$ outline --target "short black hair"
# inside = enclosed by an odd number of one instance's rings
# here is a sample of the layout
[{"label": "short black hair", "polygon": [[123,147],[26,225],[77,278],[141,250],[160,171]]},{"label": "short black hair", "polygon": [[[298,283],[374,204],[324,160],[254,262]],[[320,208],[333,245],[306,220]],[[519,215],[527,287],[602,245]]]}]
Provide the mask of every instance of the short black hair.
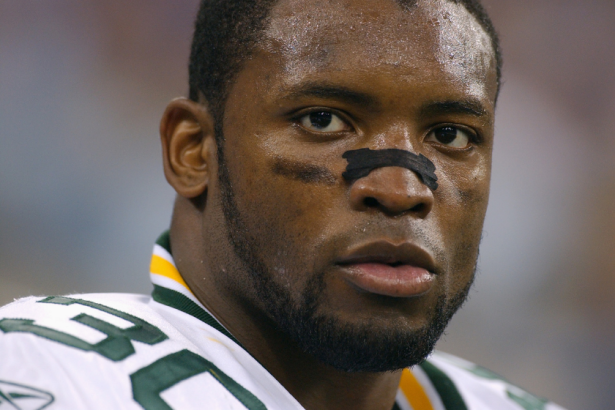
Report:
[{"label": "short black hair", "polygon": [[[254,47],[265,29],[266,19],[271,9],[278,0],[201,0],[200,7],[196,19],[189,64],[189,98],[194,101],[199,101],[200,93],[204,97],[218,129],[221,125],[227,93],[235,77],[241,69],[244,62],[249,58]],[[216,133],[216,138],[220,137],[219,128]]]},{"label": "short black hair", "polygon": [[[271,9],[278,0],[201,0],[196,20],[189,64],[189,98],[194,101],[199,101],[200,93],[204,97],[216,124],[216,138],[220,137],[225,103],[229,88],[245,61],[249,58],[254,47],[258,42],[265,28],[267,17]],[[498,37],[491,20],[479,0],[446,0],[453,3],[463,5],[476,19],[490,37],[496,61],[498,91],[500,87],[502,61],[502,56]],[[417,0],[396,0],[408,7]]]}]

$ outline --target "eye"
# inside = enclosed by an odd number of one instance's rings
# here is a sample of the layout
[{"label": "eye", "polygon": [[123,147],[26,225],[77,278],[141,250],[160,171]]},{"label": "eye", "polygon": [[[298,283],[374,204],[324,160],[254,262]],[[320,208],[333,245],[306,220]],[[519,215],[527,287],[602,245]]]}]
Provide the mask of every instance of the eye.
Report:
[{"label": "eye", "polygon": [[328,111],[314,111],[299,118],[300,125],[310,131],[326,133],[334,133],[348,130],[349,128],[348,124],[338,116]]},{"label": "eye", "polygon": [[471,133],[455,126],[443,126],[433,130],[427,135],[426,141],[431,141],[454,148],[466,148],[474,137]]}]

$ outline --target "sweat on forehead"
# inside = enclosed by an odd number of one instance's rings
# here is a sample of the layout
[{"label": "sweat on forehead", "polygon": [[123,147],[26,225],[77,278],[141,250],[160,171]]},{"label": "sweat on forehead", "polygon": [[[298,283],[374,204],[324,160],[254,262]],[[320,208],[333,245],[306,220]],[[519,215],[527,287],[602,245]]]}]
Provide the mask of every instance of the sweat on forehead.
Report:
[{"label": "sweat on forehead", "polygon": [[[356,2],[322,2],[273,0],[202,0],[196,22],[191,51],[189,72],[190,98],[197,102],[201,94],[207,102],[215,118],[220,118],[229,87],[245,62],[249,58],[257,44],[262,43],[263,31],[269,28],[269,38],[274,40],[276,28],[268,24],[273,13],[284,13],[289,17],[288,28],[298,36],[292,40],[296,43],[304,32],[296,31],[301,22],[297,18],[302,14],[306,19],[305,24],[316,26],[323,24],[322,17],[334,16],[336,8],[350,7]],[[495,54],[496,81],[499,86],[501,59],[497,35],[488,16],[484,11],[478,0],[421,0],[414,4],[413,0],[399,0],[397,5],[411,12],[424,9],[440,9],[453,8],[454,13],[441,13],[441,18],[434,19],[434,24],[449,23],[459,29],[462,25],[459,19],[451,19],[452,16],[463,17],[465,13],[460,13],[465,8],[474,18],[470,32],[487,34],[491,49]],[[323,40],[321,44],[310,57],[316,61],[326,61],[334,42]],[[454,58],[466,52],[458,46],[454,46],[440,55]],[[366,21],[375,18],[366,9],[362,18]],[[379,2],[371,2],[371,6],[382,4],[385,8],[389,2],[385,0]],[[468,43],[464,37],[464,42],[457,42],[461,45]],[[358,27],[347,27],[351,31]],[[469,16],[465,12],[466,21]],[[278,24],[278,29],[283,28]]]},{"label": "sweat on forehead", "polygon": [[[465,77],[478,71],[487,72],[494,61],[494,56],[489,37],[476,19],[462,5],[443,0],[420,0],[415,7],[406,10],[396,2],[385,0],[378,1],[360,0],[349,3],[324,0],[310,0],[310,7],[306,7],[306,0],[282,0],[271,12],[269,25],[265,30],[262,47],[268,51],[280,52],[290,64],[311,65],[317,67],[328,62],[330,56],[334,57],[339,48],[347,46],[347,39],[351,38],[368,52],[354,54],[358,61],[349,61],[348,64],[360,64],[362,59],[371,58],[395,66],[409,53],[424,59],[437,58],[445,69],[458,76]],[[389,45],[385,48],[381,47],[383,42]]]},{"label": "sweat on forehead", "polygon": [[[265,40],[283,42],[288,47],[287,52],[298,52],[305,48],[333,45],[339,42],[340,36],[349,36],[358,37],[370,43],[370,37],[404,34],[410,36],[409,30],[415,26],[423,31],[412,32],[412,37],[429,36],[424,27],[418,27],[417,19],[430,20],[434,28],[456,33],[459,38],[454,42],[464,41],[470,44],[479,43],[491,52],[490,36],[477,18],[460,2],[448,0],[422,0],[412,1],[384,0],[374,1],[366,0],[344,1],[318,0],[279,0],[272,8],[268,16],[268,23],[265,29]],[[319,38],[319,44],[311,44],[320,33],[325,34],[331,38]],[[441,43],[448,38],[440,38]]]},{"label": "sweat on forehead", "polygon": [[276,59],[288,74],[287,81],[300,81],[313,73],[323,70],[332,70],[336,72],[355,71],[357,67],[368,67],[395,72],[401,82],[407,76],[430,81],[422,73],[437,66],[449,79],[463,86],[468,94],[480,99],[486,96],[485,84],[489,82],[489,76],[495,72],[495,59],[489,36],[477,20],[463,5],[444,0],[420,0],[412,7],[402,7],[398,2],[391,0],[356,0],[351,3],[322,0],[282,0],[271,11],[266,28],[257,49]]}]

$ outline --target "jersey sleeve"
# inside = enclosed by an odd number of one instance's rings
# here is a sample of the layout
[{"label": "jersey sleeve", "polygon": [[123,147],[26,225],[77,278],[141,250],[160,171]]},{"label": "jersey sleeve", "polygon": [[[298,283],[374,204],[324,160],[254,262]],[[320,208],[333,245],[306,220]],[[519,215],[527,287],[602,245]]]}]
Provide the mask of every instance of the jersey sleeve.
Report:
[{"label": "jersey sleeve", "polygon": [[[97,309],[75,303],[69,305],[70,298],[56,299],[31,297],[19,300],[0,309],[0,408],[7,404],[7,408],[40,409],[142,409],[132,398],[130,379],[131,362],[122,360],[128,358],[134,350],[132,344],[128,345],[119,332],[113,335],[114,330],[126,328],[119,318],[109,319],[112,315]],[[107,333],[88,325],[106,328]],[[59,303],[39,303],[46,300]]]},{"label": "jersey sleeve", "polygon": [[266,406],[259,399],[228,374],[228,368],[217,367],[208,352],[191,343],[170,323],[148,306],[149,297],[140,295],[100,294],[24,298],[0,309],[0,408],[31,409],[88,409],[162,410],[211,408],[230,410],[267,410]]}]

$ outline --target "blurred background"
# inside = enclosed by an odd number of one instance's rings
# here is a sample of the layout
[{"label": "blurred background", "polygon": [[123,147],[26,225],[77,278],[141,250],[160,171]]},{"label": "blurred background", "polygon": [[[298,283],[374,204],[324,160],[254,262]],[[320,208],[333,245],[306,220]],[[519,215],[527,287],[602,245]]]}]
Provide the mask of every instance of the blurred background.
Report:
[{"label": "blurred background", "polygon": [[[501,35],[505,59],[504,84],[498,106],[491,201],[486,221],[477,282],[463,311],[457,315],[438,347],[492,369],[534,393],[548,397],[571,410],[609,410],[615,408],[615,225],[615,11],[613,0],[483,0]],[[152,242],[168,226],[174,194],[163,178],[157,130],[159,119],[169,99],[187,93],[187,59],[197,0],[71,0],[0,0],[0,306],[24,295],[111,291],[149,293],[148,268]]]}]

